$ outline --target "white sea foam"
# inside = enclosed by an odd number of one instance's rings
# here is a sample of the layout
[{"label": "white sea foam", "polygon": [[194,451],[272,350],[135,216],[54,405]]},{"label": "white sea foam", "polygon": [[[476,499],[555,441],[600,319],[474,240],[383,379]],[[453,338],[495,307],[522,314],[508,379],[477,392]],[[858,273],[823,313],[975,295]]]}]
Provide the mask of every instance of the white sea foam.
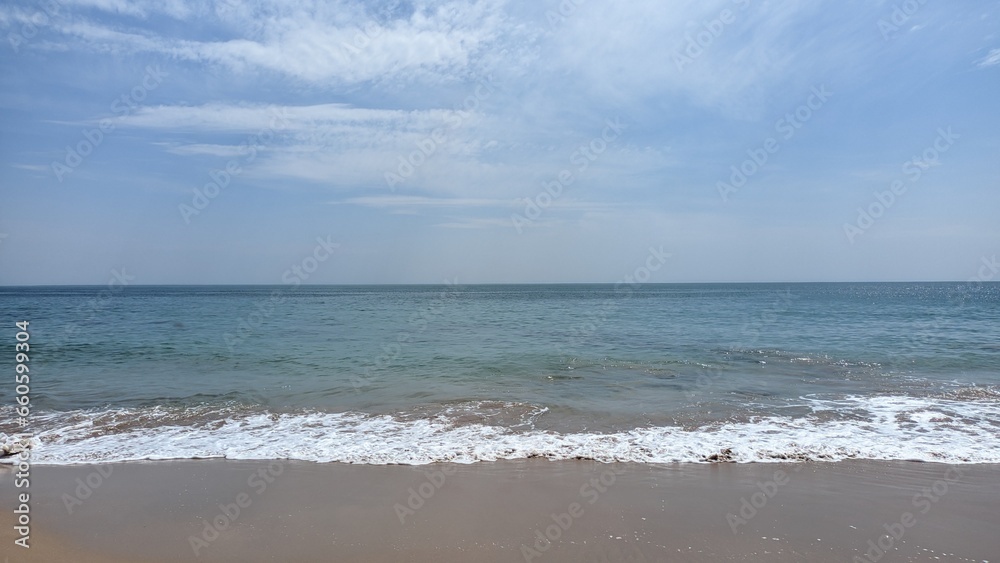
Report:
[{"label": "white sea foam", "polygon": [[719,458],[737,462],[772,462],[794,459],[833,461],[846,459],[915,460],[955,463],[1000,463],[1000,403],[905,397],[850,397],[835,401],[802,398],[813,414],[804,417],[764,416],[751,421],[717,424],[693,429],[668,426],[637,429],[613,433],[555,433],[479,423],[459,423],[446,413],[420,418],[354,413],[252,413],[236,410],[213,418],[203,413],[193,416],[161,408],[36,415],[32,462],[43,464],[67,464],[121,461],[207,458],[250,459],[281,459],[368,464],[423,464],[435,462],[463,463],[542,457],[554,460],[582,458],[607,462],[622,461],[647,463],[704,462]]}]

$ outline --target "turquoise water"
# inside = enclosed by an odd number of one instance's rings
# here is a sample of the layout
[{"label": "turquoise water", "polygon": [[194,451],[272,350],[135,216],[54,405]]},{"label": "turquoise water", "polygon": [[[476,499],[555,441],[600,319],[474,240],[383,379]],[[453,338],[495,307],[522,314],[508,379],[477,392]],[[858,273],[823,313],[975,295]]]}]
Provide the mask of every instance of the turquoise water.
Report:
[{"label": "turquoise water", "polygon": [[[102,287],[0,288],[9,349],[4,369],[13,372],[14,321],[30,320],[32,429],[36,463],[203,457],[284,458],[365,463],[423,463],[433,461],[478,461],[535,456],[659,462],[704,460],[727,449],[735,461],[767,461],[789,456],[817,459],[870,458],[1000,462],[1000,284],[925,283],[833,284],[446,285],[442,286]],[[10,440],[20,429],[13,424],[14,384],[0,388],[0,439]]]}]

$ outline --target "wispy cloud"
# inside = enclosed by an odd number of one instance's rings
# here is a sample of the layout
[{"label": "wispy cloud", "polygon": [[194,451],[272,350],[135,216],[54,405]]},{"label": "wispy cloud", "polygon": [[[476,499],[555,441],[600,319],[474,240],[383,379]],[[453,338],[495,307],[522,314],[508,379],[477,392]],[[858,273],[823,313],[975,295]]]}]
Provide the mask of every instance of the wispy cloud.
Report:
[{"label": "wispy cloud", "polygon": [[312,84],[354,84],[367,81],[398,80],[452,81],[455,74],[485,69],[501,50],[508,59],[525,50],[520,46],[530,35],[523,27],[515,26],[504,16],[504,2],[496,0],[446,2],[442,4],[416,2],[410,10],[369,11],[364,4],[344,1],[305,4],[268,1],[246,5],[220,2],[206,15],[203,5],[176,0],[159,7],[152,3],[133,3],[108,0],[94,0],[76,3],[108,12],[143,17],[159,11],[178,19],[211,16],[227,27],[232,37],[212,40],[161,35],[134,27],[132,31],[81,17],[71,21],[56,21],[53,29],[80,42],[81,47],[99,52],[159,54],[186,61],[220,65],[236,72],[266,71]]},{"label": "wispy cloud", "polygon": [[59,0],[59,4],[68,7],[85,8],[98,10],[111,14],[120,14],[143,18],[146,18],[153,14],[162,14],[170,16],[176,19],[185,19],[197,13],[192,3],[181,0]]},{"label": "wispy cloud", "polygon": [[511,222],[509,219],[495,218],[465,218],[460,220],[433,224],[433,226],[438,228],[457,229],[485,229],[502,228],[507,229],[511,228]]},{"label": "wispy cloud", "polygon": [[1000,64],[1000,48],[991,50],[988,55],[978,62],[978,67],[987,67],[996,65]]},{"label": "wispy cloud", "polygon": [[349,198],[339,201],[331,201],[326,203],[337,205],[345,204],[379,208],[396,207],[442,207],[446,208],[455,207],[509,207],[513,204],[509,201],[494,199],[448,198],[435,198],[416,196],[390,196],[370,196]]},{"label": "wispy cloud", "polygon": [[405,111],[399,110],[362,108],[340,103],[299,106],[217,102],[197,106],[163,105],[139,108],[122,126],[132,127],[210,132],[231,132],[250,131],[264,123],[274,122],[284,130],[313,131],[317,125],[343,123],[366,123],[380,126],[388,124],[418,128],[430,122],[440,123],[446,114],[446,110]]},{"label": "wispy cloud", "polygon": [[33,164],[19,163],[16,163],[9,165],[14,168],[35,172],[49,172],[49,168],[44,165]]}]

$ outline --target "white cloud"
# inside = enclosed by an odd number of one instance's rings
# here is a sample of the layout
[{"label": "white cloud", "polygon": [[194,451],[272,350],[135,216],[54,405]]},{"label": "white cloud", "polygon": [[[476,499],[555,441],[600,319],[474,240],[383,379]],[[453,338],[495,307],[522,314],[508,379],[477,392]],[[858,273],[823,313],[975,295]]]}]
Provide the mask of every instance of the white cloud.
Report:
[{"label": "white cloud", "polygon": [[[698,107],[730,117],[757,119],[774,97],[815,84],[819,76],[830,80],[844,72],[844,60],[866,60],[861,54],[880,46],[878,33],[845,34],[843,24],[850,24],[852,30],[876,8],[851,4],[853,19],[849,21],[828,2],[715,0],[663,3],[656,0],[642,0],[613,4],[585,3],[551,34],[548,56],[543,57],[563,98],[585,95],[590,99],[627,108],[658,103],[665,109]],[[829,20],[828,25],[816,26],[817,19]],[[721,23],[723,14],[730,23]]]},{"label": "white cloud", "polygon": [[455,229],[475,229],[504,228],[510,229],[514,227],[510,219],[496,218],[466,218],[453,221],[435,224],[433,227]]},{"label": "white cloud", "polygon": [[508,207],[512,205],[510,201],[495,199],[458,198],[435,198],[416,196],[403,196],[370,196],[349,198],[342,201],[331,201],[330,204],[351,204],[378,208],[407,206],[426,207],[497,207],[501,206]]},{"label": "white cloud", "polygon": [[16,163],[10,165],[15,168],[36,172],[46,172],[46,173],[51,171],[49,167],[45,165],[33,164],[20,164]]},{"label": "white cloud", "polygon": [[342,104],[326,104],[307,106],[269,106],[257,104],[210,103],[198,106],[145,106],[120,122],[120,127],[154,130],[159,137],[172,133],[188,140],[193,133],[206,139],[198,142],[156,142],[172,154],[185,155],[235,156],[246,150],[241,145],[252,144],[268,155],[254,163],[254,173],[260,176],[302,180],[342,187],[376,186],[387,187],[384,178],[386,172],[395,170],[399,160],[416,151],[419,144],[431,148],[432,154],[418,171],[433,177],[435,171],[468,177],[484,171],[477,159],[488,142],[477,128],[483,119],[480,115],[459,110],[433,109],[415,111],[363,108]]},{"label": "white cloud", "polygon": [[[467,198],[455,197],[432,197],[401,195],[358,196],[328,203],[335,205],[356,205],[384,210],[395,215],[418,215],[424,210],[432,210],[434,216],[444,215],[448,220],[432,225],[439,228],[462,229],[516,228],[512,217],[517,213],[523,229],[526,223],[530,228],[551,227],[574,221],[580,225],[601,218],[618,218],[628,206],[621,204],[563,199],[556,200],[536,214],[538,207],[528,216],[524,215],[525,201],[517,199]],[[492,217],[461,215],[472,214],[475,209],[475,214],[494,213]],[[449,212],[460,214],[451,217]]]},{"label": "white cloud", "polygon": [[1000,64],[1000,48],[994,49],[984,58],[978,63],[978,66],[983,68]]},{"label": "white cloud", "polygon": [[237,145],[201,144],[178,145],[167,143],[153,143],[164,147],[167,152],[178,155],[204,155],[229,158],[233,157],[237,157],[241,155],[241,148]]},{"label": "white cloud", "polygon": [[215,17],[233,36],[225,39],[197,39],[157,34],[149,30],[131,31],[79,18],[55,26],[61,33],[81,39],[85,47],[100,52],[152,52],[188,61],[222,65],[235,72],[271,72],[315,85],[326,86],[386,81],[400,83],[421,79],[430,83],[448,82],[471,73],[483,75],[497,56],[486,51],[497,49],[509,61],[523,44],[524,30],[512,26],[503,13],[503,0],[455,1],[442,4],[418,2],[409,14],[382,15],[367,13],[363,5],[351,2],[309,3],[262,2],[258,4],[218,3],[210,13],[196,3],[172,2],[161,7],[151,3],[136,4],[114,0],[76,0],[75,5],[144,17],[157,10],[179,19]]},{"label": "white cloud", "polygon": [[141,107],[122,122],[122,126],[142,128],[198,131],[205,133],[232,132],[252,132],[264,127],[272,127],[280,131],[315,132],[318,126],[325,124],[344,124],[393,125],[403,128],[419,128],[431,123],[442,123],[450,110],[434,110],[412,111],[355,107],[347,104],[324,104],[305,106],[286,106],[214,102],[197,106],[167,105]]},{"label": "white cloud", "polygon": [[59,0],[55,3],[69,7],[88,8],[114,14],[120,14],[137,17],[145,18],[154,13],[161,13],[177,19],[184,19],[190,17],[195,11],[193,7],[197,4],[191,4],[182,0]]}]

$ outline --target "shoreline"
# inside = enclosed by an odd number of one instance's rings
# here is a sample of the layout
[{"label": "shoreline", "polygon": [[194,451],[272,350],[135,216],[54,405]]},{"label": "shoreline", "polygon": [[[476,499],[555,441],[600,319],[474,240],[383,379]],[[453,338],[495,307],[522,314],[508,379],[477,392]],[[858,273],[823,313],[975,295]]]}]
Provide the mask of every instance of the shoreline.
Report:
[{"label": "shoreline", "polygon": [[186,460],[62,466],[31,466],[31,549],[14,547],[16,494],[11,466],[0,466],[0,542],[10,563],[25,561],[379,561],[873,561],[989,561],[1000,552],[1000,540],[992,523],[1000,506],[1000,464],[951,465],[921,462],[848,461],[799,463],[642,464],[528,459],[485,463],[375,466],[293,461]]}]

